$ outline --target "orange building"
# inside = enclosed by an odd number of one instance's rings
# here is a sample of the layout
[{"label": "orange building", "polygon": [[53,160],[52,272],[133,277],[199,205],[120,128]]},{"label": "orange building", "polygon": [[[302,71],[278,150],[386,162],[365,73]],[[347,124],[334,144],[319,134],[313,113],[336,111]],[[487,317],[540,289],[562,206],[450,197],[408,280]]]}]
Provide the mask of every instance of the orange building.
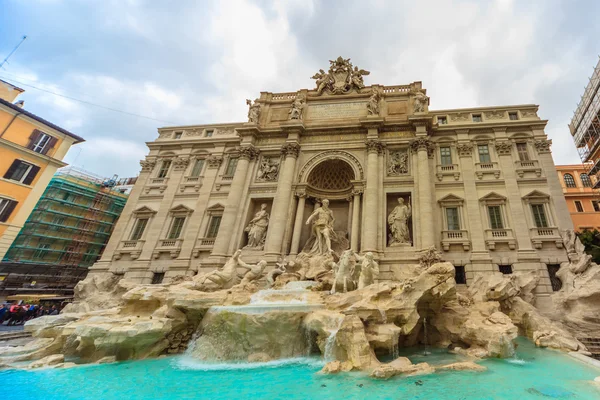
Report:
[{"label": "orange building", "polygon": [[82,138],[23,109],[23,101],[13,102],[24,90],[0,79],[0,259],[2,259],[44,191],[57,169],[66,165],[62,160],[71,146],[84,141]]},{"label": "orange building", "polygon": [[556,167],[570,214],[573,222],[574,227],[577,231],[581,231],[585,229],[600,229],[600,197],[598,191],[592,188],[597,182],[596,176],[589,176],[587,171],[591,169],[591,165],[577,164],[572,165],[557,165]]}]

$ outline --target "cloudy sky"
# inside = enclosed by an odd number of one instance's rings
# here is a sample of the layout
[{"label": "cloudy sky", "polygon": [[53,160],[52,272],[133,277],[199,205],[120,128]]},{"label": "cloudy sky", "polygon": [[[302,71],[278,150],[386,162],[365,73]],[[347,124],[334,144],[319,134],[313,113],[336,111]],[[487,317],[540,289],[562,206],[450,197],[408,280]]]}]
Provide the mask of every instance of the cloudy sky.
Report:
[{"label": "cloudy sky", "polygon": [[[260,91],[293,91],[314,86],[310,76],[336,56],[350,57],[355,65],[371,71],[365,83],[402,84],[421,80],[431,96],[431,109],[531,103],[539,104],[541,117],[550,121],[546,131],[554,143],[553,150],[556,163],[574,163],[579,160],[567,126],[600,53],[599,0],[464,1],[304,0],[272,1],[265,0],[179,1],[139,0],[0,0],[0,59],[4,58],[24,34],[29,37],[0,72],[0,77],[27,90],[21,97],[27,109],[85,138],[87,142],[72,148],[65,161],[102,175],[134,176],[140,171],[138,162],[147,153],[145,142],[155,140],[157,127],[196,123],[236,122],[246,120],[245,98],[257,98]],[[143,117],[106,110],[37,90],[31,86]]]}]

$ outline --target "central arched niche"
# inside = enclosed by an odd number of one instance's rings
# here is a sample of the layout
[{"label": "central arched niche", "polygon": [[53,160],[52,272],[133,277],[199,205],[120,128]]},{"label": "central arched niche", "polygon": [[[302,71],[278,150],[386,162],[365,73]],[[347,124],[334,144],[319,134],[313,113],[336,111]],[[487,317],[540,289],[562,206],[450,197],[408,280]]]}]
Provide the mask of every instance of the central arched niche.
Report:
[{"label": "central arched niche", "polygon": [[346,161],[339,159],[330,159],[320,162],[310,173],[307,180],[309,188],[316,194],[329,194],[335,197],[345,197],[352,189],[352,182],[355,178],[355,174],[353,169]]}]

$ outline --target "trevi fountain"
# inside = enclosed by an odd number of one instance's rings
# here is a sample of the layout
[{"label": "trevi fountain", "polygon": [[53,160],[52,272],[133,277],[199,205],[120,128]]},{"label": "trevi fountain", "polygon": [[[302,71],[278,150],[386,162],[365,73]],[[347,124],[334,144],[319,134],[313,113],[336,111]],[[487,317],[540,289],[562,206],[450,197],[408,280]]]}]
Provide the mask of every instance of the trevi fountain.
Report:
[{"label": "trevi fountain", "polygon": [[[556,275],[563,287],[544,298],[545,307],[539,308],[541,279],[549,279],[536,268],[509,272],[473,270],[467,284],[457,284],[456,252],[475,253],[480,242],[487,247],[485,253],[514,250],[526,243],[517,231],[511,240],[495,237],[484,243],[475,231],[469,240],[448,241],[444,233],[439,246],[422,232],[437,225],[431,202],[423,202],[431,190],[422,184],[415,192],[406,192],[377,195],[377,186],[367,180],[364,206],[342,214],[338,201],[320,197],[300,221],[298,211],[287,217],[295,222],[292,244],[307,231],[299,252],[289,251],[276,258],[257,255],[272,239],[269,232],[286,224],[272,214],[275,204],[258,200],[246,220],[234,220],[244,240],[221,262],[192,273],[174,275],[163,283],[153,284],[106,269],[92,273],[75,287],[75,300],[55,316],[44,316],[27,322],[25,328],[35,338],[24,346],[0,347],[1,386],[19,388],[3,392],[2,399],[95,399],[99,398],[164,399],[365,399],[477,399],[600,398],[600,372],[580,338],[597,336],[600,328],[600,267],[592,262],[572,230],[564,229],[535,249],[559,254],[564,259]],[[289,100],[289,120],[301,120],[311,96],[343,96],[349,93],[364,94],[366,118],[382,114],[382,100],[392,92],[363,86],[362,77],[367,71],[355,69],[342,86],[335,86],[341,72],[316,74],[317,88]],[[409,174],[414,165],[428,163],[429,142],[418,142],[413,148],[417,154],[396,152],[380,174],[394,176]],[[258,165],[257,181],[281,180],[280,163],[267,160]],[[412,114],[428,113],[424,90],[402,93],[413,100]],[[260,124],[260,104],[249,102],[249,125]],[[346,218],[357,209],[353,219],[363,218],[360,229]],[[378,149],[368,154],[370,165],[377,165]],[[450,182],[458,181],[457,171],[448,170]],[[372,240],[381,222],[382,240]],[[341,219],[353,234],[337,228]],[[464,222],[476,217],[462,214]],[[383,208],[373,199],[388,202]],[[332,68],[346,60],[332,61]],[[439,169],[441,183],[446,171]],[[494,204],[503,204],[496,195]]]}]

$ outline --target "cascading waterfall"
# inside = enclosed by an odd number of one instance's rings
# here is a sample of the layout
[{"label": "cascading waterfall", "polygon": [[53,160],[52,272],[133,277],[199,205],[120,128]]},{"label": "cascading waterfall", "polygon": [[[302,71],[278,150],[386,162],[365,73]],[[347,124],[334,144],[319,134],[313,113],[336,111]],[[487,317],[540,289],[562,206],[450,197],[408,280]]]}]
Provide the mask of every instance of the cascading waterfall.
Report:
[{"label": "cascading waterfall", "polygon": [[326,341],[324,353],[323,357],[327,361],[331,361],[335,360],[335,353],[336,337],[339,330],[343,322],[343,318],[336,319],[336,325],[331,331],[329,336]]},{"label": "cascading waterfall", "polygon": [[423,355],[427,355],[432,354],[428,351],[428,347],[427,328],[427,319],[425,316],[423,320],[424,337],[424,341],[425,349],[423,353]]}]

